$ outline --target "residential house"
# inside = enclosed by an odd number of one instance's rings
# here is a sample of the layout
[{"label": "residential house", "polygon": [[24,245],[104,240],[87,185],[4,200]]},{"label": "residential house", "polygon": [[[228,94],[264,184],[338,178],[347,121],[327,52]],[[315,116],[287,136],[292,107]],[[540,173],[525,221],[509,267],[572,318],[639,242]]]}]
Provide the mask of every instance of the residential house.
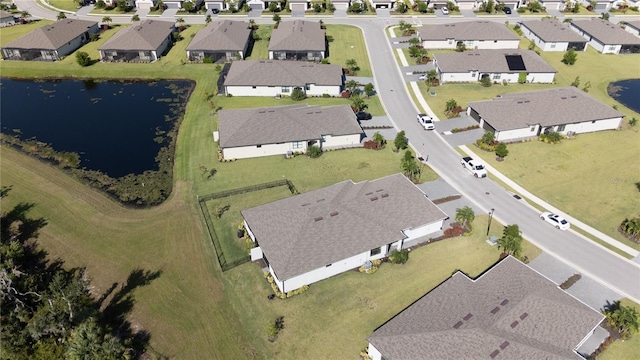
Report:
[{"label": "residential house", "polygon": [[117,32],[99,48],[100,57],[103,62],[153,62],[159,59],[169,48],[172,44],[173,38],[172,34],[175,29],[175,24],[172,22],[152,20],[146,20],[142,22],[134,24]]},{"label": "residential house", "polygon": [[278,9],[282,10],[286,9],[282,6],[281,7],[281,2],[276,0],[245,0],[252,10],[253,11],[262,11],[268,9],[271,3],[275,3],[276,4]]},{"label": "residential house", "polygon": [[636,36],[636,37],[640,37],[640,20],[637,20],[633,21],[626,21],[623,27],[626,31]]},{"label": "residential house", "polygon": [[571,29],[575,31],[589,42],[590,45],[602,54],[615,54],[640,53],[640,38],[634,36],[623,29],[619,26],[612,23],[606,20],[598,18],[593,18],[588,20],[573,20],[570,24]]},{"label": "residential house", "polygon": [[94,21],[90,21],[73,19],[62,19],[52,24],[44,26],[34,30],[19,38],[5,45],[2,49],[2,57],[7,60],[23,60],[54,61],[58,60],[71,53],[79,48],[90,40],[90,35],[99,32],[98,23]]},{"label": "residential house", "polygon": [[369,0],[369,3],[372,8],[377,9],[390,9],[390,10],[395,8],[397,1],[398,0]]},{"label": "residential house", "polygon": [[283,60],[247,60],[243,61],[234,61],[230,66],[228,73],[224,76],[223,89],[224,93],[236,96],[265,96],[278,97],[282,95],[290,95],[293,89],[297,87],[301,88],[307,96],[322,96],[326,94],[332,96],[340,96],[343,89],[344,77],[342,69],[339,65],[325,64],[317,64],[304,62]]},{"label": "residential house", "polygon": [[476,50],[461,52],[438,54],[434,55],[434,64],[439,75],[441,83],[454,82],[475,82],[487,77],[494,82],[518,83],[521,72],[526,74],[526,82],[533,83],[552,83],[557,71],[543,60],[538,54],[531,50],[513,49],[509,50]]},{"label": "residential house", "polygon": [[224,159],[239,159],[278,155],[283,155],[296,152],[305,152],[309,146],[314,145],[324,149],[350,147],[359,147],[363,131],[349,105],[322,107],[302,104],[285,106],[258,108],[249,108],[233,110],[219,110],[219,145]]},{"label": "residential house", "polygon": [[336,10],[342,10],[347,11],[351,5],[351,0],[334,0],[330,2],[332,3]]},{"label": "residential house", "polygon": [[186,48],[187,53],[187,57],[190,61],[201,62],[206,58],[210,59],[214,62],[227,62],[237,60],[244,59],[247,54],[247,50],[252,40],[251,36],[252,32],[247,22],[241,21],[223,20],[210,22],[206,27],[198,31]]},{"label": "residential house", "polygon": [[13,25],[16,23],[13,14],[3,10],[0,10],[0,27],[4,27]]},{"label": "residential house", "polygon": [[284,21],[279,24],[278,28],[273,30],[268,47],[269,55],[269,59],[286,60],[296,60],[313,61],[318,62],[325,57],[327,46],[325,31],[318,22],[307,21],[303,20],[296,20],[292,21]]},{"label": "residential house", "polygon": [[[207,10],[211,10],[216,9],[220,11],[228,11],[232,7],[238,10],[243,6],[245,0],[204,0],[204,6]],[[258,2],[263,3],[262,0]],[[258,10],[262,12],[262,9]]]},{"label": "residential house", "polygon": [[542,134],[552,131],[567,135],[617,129],[620,125],[624,115],[608,105],[602,103],[583,91],[571,86],[567,87],[527,92],[504,94],[491,100],[468,102],[467,114],[479,122],[480,127],[488,131],[494,132],[496,140],[506,142],[537,137]]},{"label": "residential house", "polygon": [[459,44],[463,44],[468,49],[518,49],[520,38],[505,25],[491,21],[473,21],[469,22],[463,22],[422,26],[418,27],[418,34],[425,49],[456,49]]},{"label": "residential house", "polygon": [[522,21],[518,23],[525,37],[533,41],[538,47],[544,51],[566,51],[571,48],[577,51],[584,51],[587,47],[587,41],[567,26],[556,19],[548,18],[544,18],[540,20]]},{"label": "residential house", "polygon": [[420,298],[375,330],[369,338],[368,354],[372,360],[392,359],[448,360],[475,359],[585,359],[589,354],[580,354],[579,348],[589,338],[604,319],[603,315],[563,290],[550,280],[513,257],[508,256],[476,279],[472,279],[460,271],[455,272],[451,277]]},{"label": "residential house", "polygon": [[369,266],[371,261],[389,256],[393,250],[400,250],[421,239],[426,239],[430,234],[439,233],[447,216],[425,196],[419,188],[400,173],[375,180],[356,183],[349,180],[316,190],[241,211],[248,234],[258,247],[251,250],[252,259],[263,259],[281,292],[285,293],[361,266]]},{"label": "residential house", "polygon": [[497,3],[501,3],[504,4],[505,7],[509,7],[512,11],[514,14],[520,6],[523,5],[524,0],[498,0]]},{"label": "residential house", "polygon": [[550,10],[557,10],[562,11],[565,9],[567,0],[538,0],[538,1],[545,9]]},{"label": "residential house", "polygon": [[473,10],[477,9],[480,4],[484,1],[476,0],[453,0],[457,7],[458,6],[460,10]]}]

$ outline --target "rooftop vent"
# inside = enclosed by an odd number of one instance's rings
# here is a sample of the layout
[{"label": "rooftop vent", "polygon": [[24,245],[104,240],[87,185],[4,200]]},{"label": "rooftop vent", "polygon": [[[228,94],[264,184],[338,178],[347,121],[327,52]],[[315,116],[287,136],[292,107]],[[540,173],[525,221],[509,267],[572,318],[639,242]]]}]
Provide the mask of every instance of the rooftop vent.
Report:
[{"label": "rooftop vent", "polygon": [[456,329],[457,329],[463,325],[464,323],[462,321],[458,321],[453,327]]},{"label": "rooftop vent", "polygon": [[509,300],[508,299],[504,299],[500,304],[502,306],[504,306],[508,304],[509,302]]},{"label": "rooftop vent", "polygon": [[496,357],[499,353],[500,351],[496,349],[496,350],[493,351],[490,355],[490,356],[492,359]]},{"label": "rooftop vent", "polygon": [[382,192],[383,190],[384,189],[380,189],[376,190],[376,192]]},{"label": "rooftop vent", "polygon": [[303,207],[310,205],[310,203],[305,203],[300,206],[304,206]]},{"label": "rooftop vent", "polygon": [[500,349],[503,350],[507,348],[510,344],[508,341],[505,341],[500,345]]},{"label": "rooftop vent", "polygon": [[322,216],[314,218],[314,221],[317,222],[323,220],[323,217]]},{"label": "rooftop vent", "polygon": [[378,200],[378,197],[376,196],[370,198],[371,201],[375,201]]},{"label": "rooftop vent", "polygon": [[331,216],[333,217],[338,215],[340,213],[333,211],[335,212],[331,212],[330,215]]},{"label": "rooftop vent", "polygon": [[519,323],[517,320],[513,322],[510,324],[511,329],[512,328],[515,328]]},{"label": "rooftop vent", "polygon": [[466,321],[470,320],[470,319],[474,316],[470,313],[466,315],[463,319]]},{"label": "rooftop vent", "polygon": [[325,201],[325,199],[323,198],[316,201],[319,202]]},{"label": "rooftop vent", "polygon": [[527,316],[528,318],[528,313],[524,312],[526,313],[522,313],[519,318],[522,320],[524,320]]},{"label": "rooftop vent", "polygon": [[369,192],[365,194],[366,196],[374,194],[372,193],[374,192]]},{"label": "rooftop vent", "polygon": [[498,307],[496,307],[490,311],[491,314],[495,314],[501,309]]},{"label": "rooftop vent", "polygon": [[384,193],[380,195],[382,196],[380,197],[385,198],[389,197],[389,194],[388,193]]}]

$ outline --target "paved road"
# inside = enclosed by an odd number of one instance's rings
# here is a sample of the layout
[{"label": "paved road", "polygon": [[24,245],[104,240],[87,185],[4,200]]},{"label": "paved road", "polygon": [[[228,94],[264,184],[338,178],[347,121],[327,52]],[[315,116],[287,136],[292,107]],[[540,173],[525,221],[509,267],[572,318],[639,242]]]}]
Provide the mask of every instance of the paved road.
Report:
[{"label": "paved road", "polygon": [[[615,291],[640,303],[640,265],[619,256],[571,231],[559,231],[539,219],[537,211],[524,202],[515,199],[511,194],[490,179],[475,179],[459,165],[459,154],[436,132],[425,132],[415,120],[417,110],[408,93],[403,75],[397,66],[384,27],[399,21],[399,19],[381,19],[373,18],[328,18],[323,20],[327,23],[347,23],[361,27],[364,33],[375,77],[375,85],[388,116],[397,128],[405,130],[412,145],[417,152],[428,158],[429,165],[447,182],[474,203],[476,207],[484,210],[495,209],[494,217],[504,224],[518,224],[525,238],[578,271]],[[35,4],[35,0],[14,0],[19,8],[28,10],[32,16],[43,18],[55,19],[57,12],[43,9]],[[424,23],[438,23],[476,20],[472,18],[414,18],[411,22]],[[185,17],[186,23],[204,23],[204,16]],[[117,23],[130,23],[130,16],[112,18]],[[269,18],[258,18],[257,23],[272,23]],[[504,22],[506,17],[497,17],[486,20]],[[616,18],[611,21],[616,24],[620,19]]]}]

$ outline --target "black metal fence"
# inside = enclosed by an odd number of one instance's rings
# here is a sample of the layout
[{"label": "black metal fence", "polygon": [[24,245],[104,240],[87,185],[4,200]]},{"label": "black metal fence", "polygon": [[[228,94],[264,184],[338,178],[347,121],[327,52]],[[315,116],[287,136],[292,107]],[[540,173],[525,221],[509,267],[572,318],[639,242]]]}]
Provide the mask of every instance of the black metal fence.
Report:
[{"label": "black metal fence", "polygon": [[235,189],[205,195],[201,196],[197,196],[198,203],[204,218],[206,226],[222,271],[226,271],[234,268],[240,265],[250,261],[250,256],[246,256],[242,258],[229,262],[225,257],[220,243],[215,231],[215,228],[211,219],[211,215],[206,204],[207,201],[255,191],[256,191],[283,186],[287,186],[290,192],[294,195],[298,193],[292,182],[287,179],[276,181]]}]

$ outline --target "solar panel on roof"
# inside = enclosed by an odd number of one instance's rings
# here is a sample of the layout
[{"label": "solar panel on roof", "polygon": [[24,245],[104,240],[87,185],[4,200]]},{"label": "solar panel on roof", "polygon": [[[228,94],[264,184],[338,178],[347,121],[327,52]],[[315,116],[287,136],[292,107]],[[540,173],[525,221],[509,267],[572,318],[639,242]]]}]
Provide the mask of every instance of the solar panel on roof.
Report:
[{"label": "solar panel on roof", "polygon": [[524,62],[521,55],[505,55],[505,58],[510,71],[525,71],[526,69]]}]

